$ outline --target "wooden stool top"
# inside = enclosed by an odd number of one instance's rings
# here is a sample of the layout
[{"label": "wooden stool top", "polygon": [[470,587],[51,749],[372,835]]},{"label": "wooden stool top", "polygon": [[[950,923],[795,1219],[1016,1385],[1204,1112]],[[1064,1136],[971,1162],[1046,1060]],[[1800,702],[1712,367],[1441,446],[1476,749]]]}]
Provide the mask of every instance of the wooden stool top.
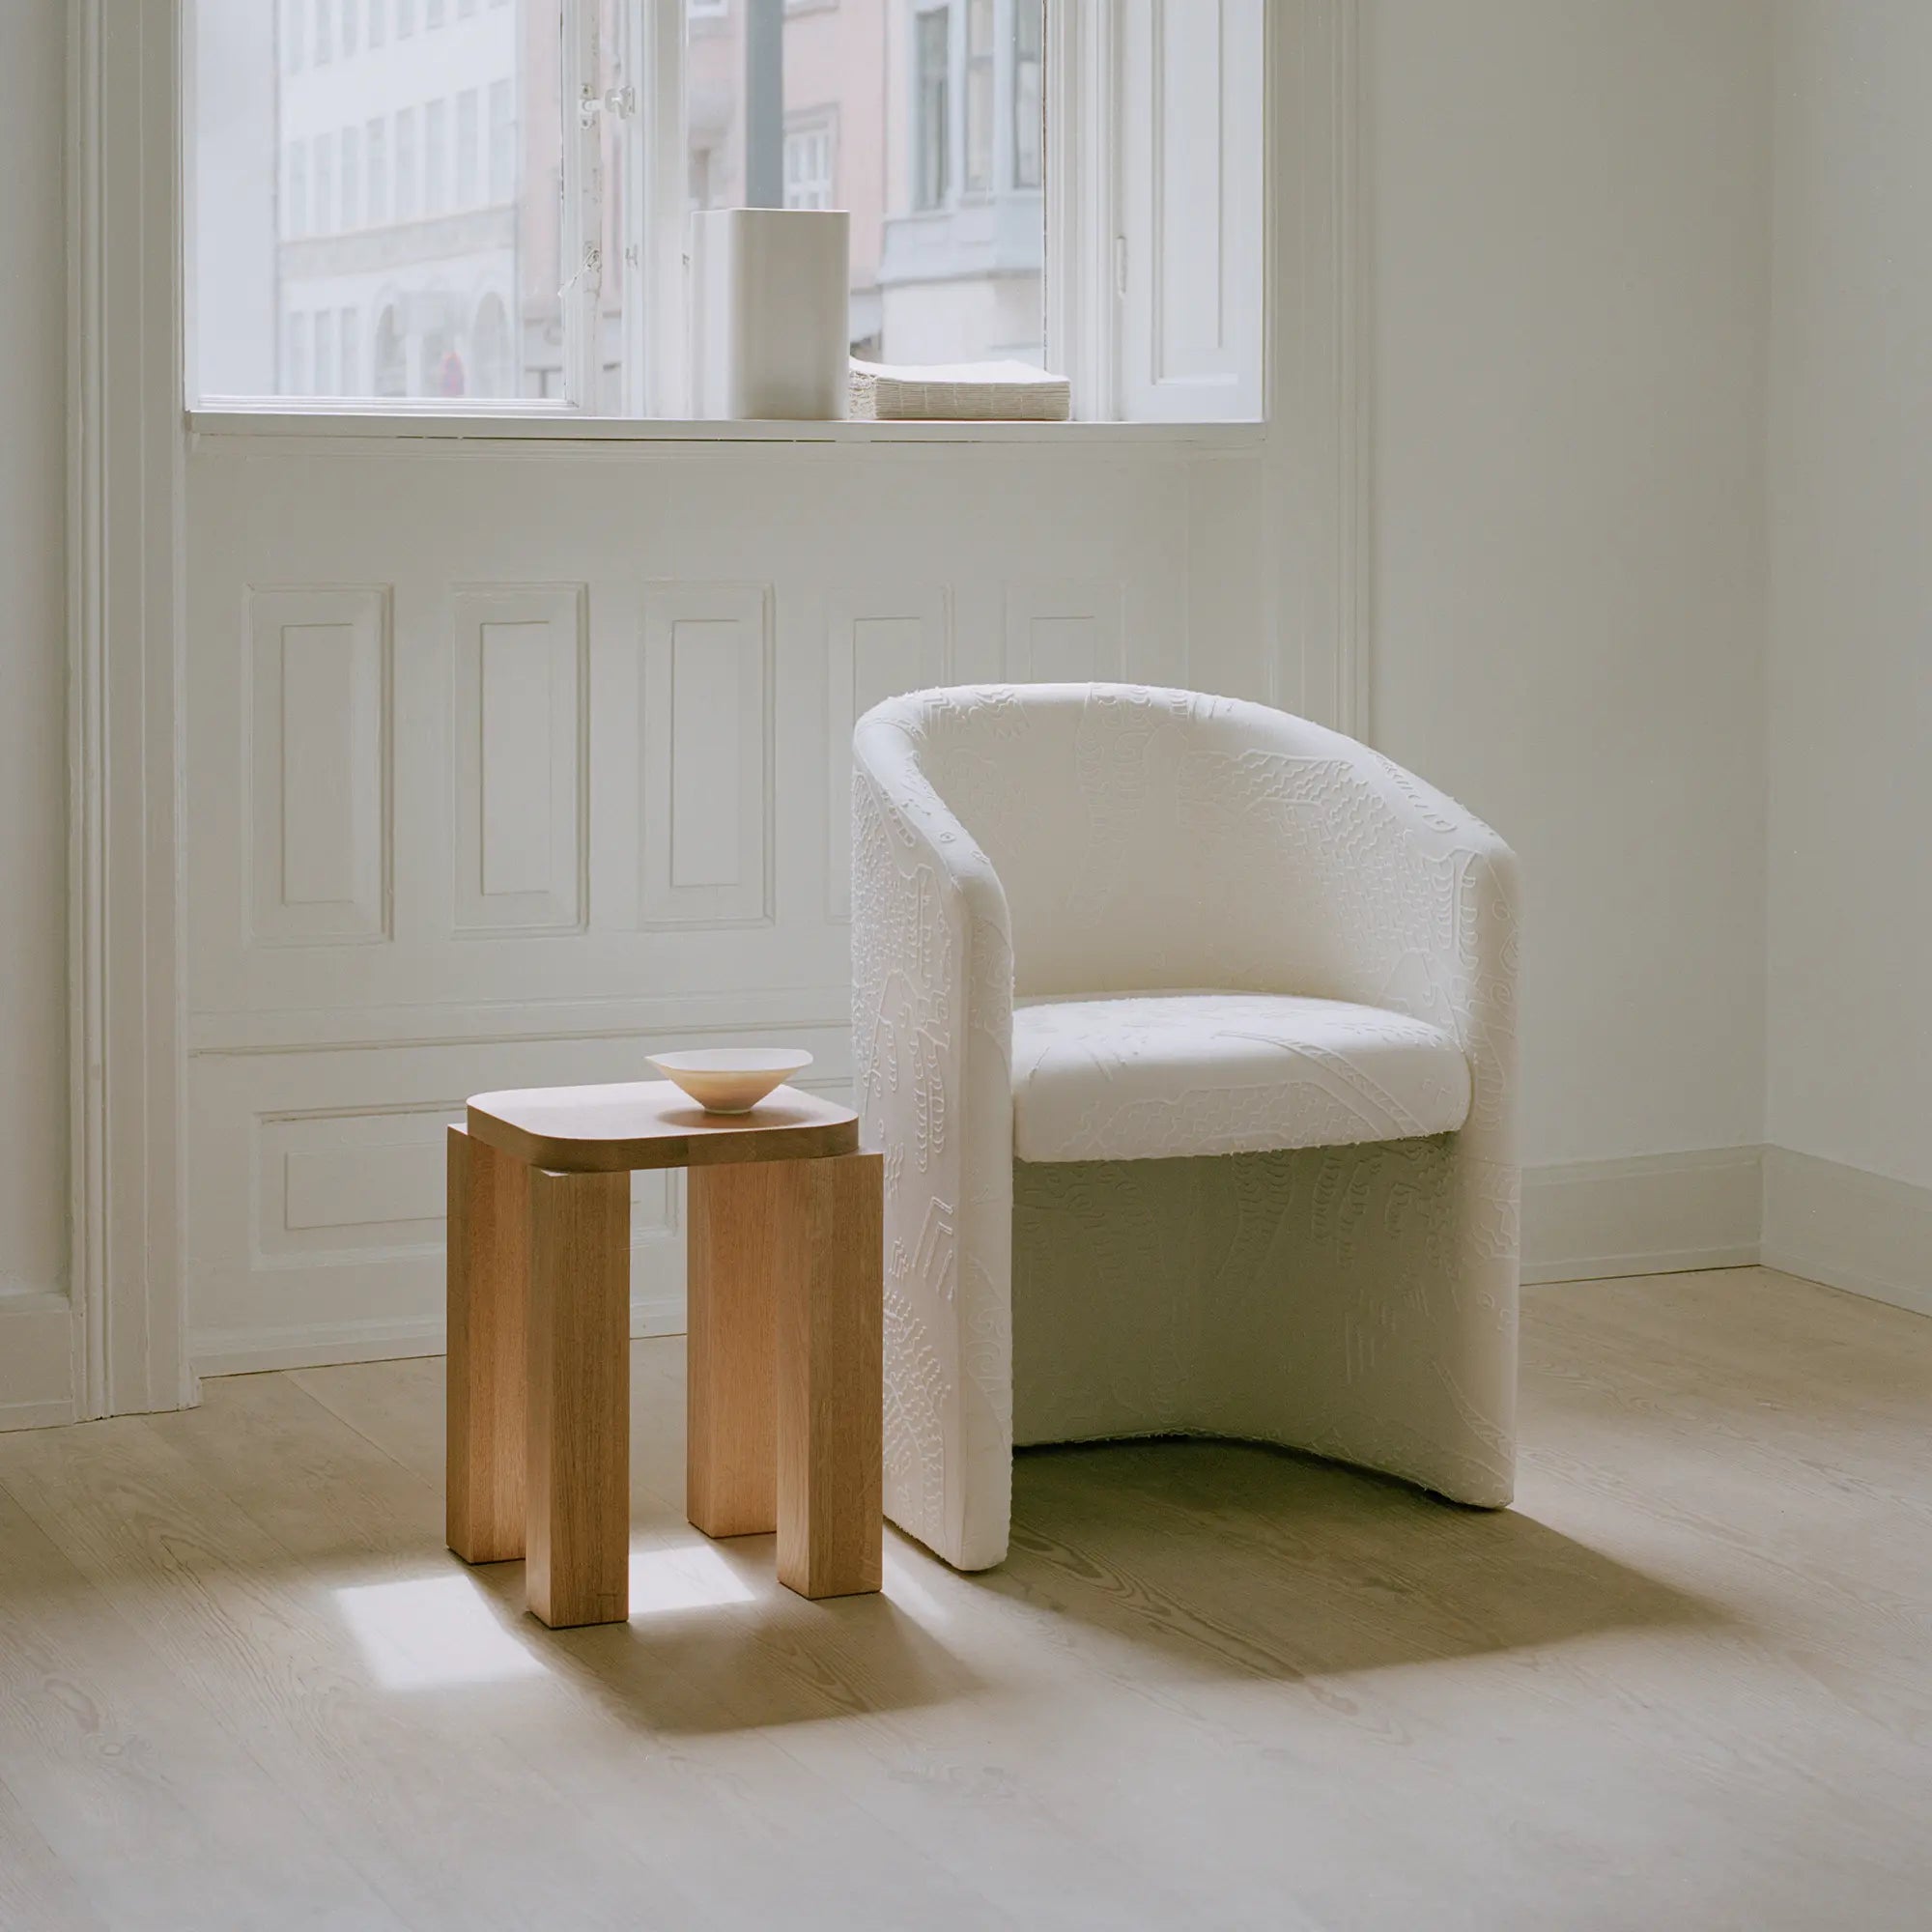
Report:
[{"label": "wooden stool top", "polygon": [[856,1112],[784,1084],[743,1116],[706,1112],[668,1080],[504,1091],[472,1095],[468,1102],[468,1130],[475,1138],[540,1169],[563,1173],[599,1173],[740,1162],[805,1159],[853,1153],[859,1149]]}]

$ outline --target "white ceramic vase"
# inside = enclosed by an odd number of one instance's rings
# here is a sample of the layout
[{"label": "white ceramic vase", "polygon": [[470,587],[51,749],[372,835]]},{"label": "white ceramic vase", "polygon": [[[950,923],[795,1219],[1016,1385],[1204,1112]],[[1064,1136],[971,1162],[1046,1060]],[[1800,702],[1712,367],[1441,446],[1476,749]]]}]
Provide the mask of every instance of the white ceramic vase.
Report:
[{"label": "white ceramic vase", "polygon": [[824,420],[845,417],[849,400],[849,215],[843,212],[740,208],[698,212],[692,216],[692,412],[699,419]]}]

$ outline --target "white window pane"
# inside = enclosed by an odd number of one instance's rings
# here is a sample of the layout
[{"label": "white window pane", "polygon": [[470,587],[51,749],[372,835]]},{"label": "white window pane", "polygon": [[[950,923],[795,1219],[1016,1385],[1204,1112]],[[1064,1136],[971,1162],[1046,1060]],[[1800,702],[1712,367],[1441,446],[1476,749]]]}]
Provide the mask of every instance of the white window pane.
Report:
[{"label": "white window pane", "polygon": [[309,319],[305,314],[294,313],[287,318],[284,333],[284,365],[280,392],[292,395],[303,395],[310,392],[311,379],[309,354]]},{"label": "white window pane", "polygon": [[913,150],[912,206],[920,211],[944,208],[950,197],[953,87],[950,9],[942,6],[927,9],[916,14],[914,32],[916,71],[912,103]]},{"label": "white window pane", "polygon": [[298,141],[289,144],[285,168],[283,232],[291,238],[300,238],[308,232],[309,190],[308,185],[308,145]]},{"label": "white window pane", "polygon": [[370,120],[365,128],[366,183],[365,186],[364,218],[372,226],[384,223],[389,217],[389,188],[387,148],[388,129],[385,120]]},{"label": "white window pane", "polygon": [[355,128],[347,128],[340,133],[338,145],[338,225],[345,229],[356,226],[360,220],[360,136]]},{"label": "white window pane", "polygon": [[1043,182],[1044,123],[1043,67],[1043,0],[1014,0],[1014,185],[1019,188],[1039,188]]},{"label": "white window pane", "polygon": [[420,212],[418,197],[416,109],[404,107],[397,113],[395,121],[394,209],[396,220],[413,219]]},{"label": "white window pane", "polygon": [[[432,34],[420,0],[194,0],[188,152],[194,213],[193,367],[205,397],[307,395],[444,399],[561,395],[564,341],[557,210],[564,142],[554,63],[564,0],[442,8],[444,32]],[[525,61],[538,63],[526,98]]]},{"label": "white window pane", "polygon": [[335,314],[328,309],[316,313],[313,323],[314,390],[319,395],[336,394],[335,329]]},{"label": "white window pane", "polygon": [[433,100],[424,108],[423,156],[424,212],[433,214],[442,212],[447,207],[448,120],[446,101]]},{"label": "white window pane", "polygon": [[512,84],[507,80],[493,82],[490,91],[490,200],[494,203],[507,202],[514,198],[516,178],[516,138]]},{"label": "white window pane", "polygon": [[336,225],[334,191],[334,135],[326,132],[316,136],[313,145],[313,185],[309,229],[316,233],[327,233]]},{"label": "white window pane", "polygon": [[966,48],[965,86],[965,186],[969,192],[983,193],[991,189],[995,145],[994,0],[965,0]]},{"label": "white window pane", "polygon": [[834,134],[831,125],[823,120],[795,126],[786,131],[783,161],[784,204],[789,209],[827,210],[837,206],[834,165]]},{"label": "white window pane", "polygon": [[480,111],[478,91],[472,87],[458,93],[456,106],[456,206],[463,207],[472,206],[479,197],[480,147]]}]

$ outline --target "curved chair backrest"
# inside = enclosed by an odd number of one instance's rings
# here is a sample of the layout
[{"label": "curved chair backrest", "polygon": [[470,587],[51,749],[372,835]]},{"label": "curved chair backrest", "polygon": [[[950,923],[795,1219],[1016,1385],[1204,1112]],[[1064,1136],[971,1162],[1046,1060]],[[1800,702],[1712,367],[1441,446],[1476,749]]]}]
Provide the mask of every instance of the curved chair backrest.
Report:
[{"label": "curved chair backrest", "polygon": [[881,765],[909,760],[985,854],[1007,894],[1018,995],[1245,988],[1363,1000],[1386,990],[1362,984],[1362,925],[1374,916],[1360,874],[1428,860],[1408,846],[1406,831],[1464,823],[1459,809],[1361,745],[1300,719],[1250,702],[1170,690],[1106,685],[965,686],[893,698],[866,715],[855,738],[859,758],[883,779]]}]

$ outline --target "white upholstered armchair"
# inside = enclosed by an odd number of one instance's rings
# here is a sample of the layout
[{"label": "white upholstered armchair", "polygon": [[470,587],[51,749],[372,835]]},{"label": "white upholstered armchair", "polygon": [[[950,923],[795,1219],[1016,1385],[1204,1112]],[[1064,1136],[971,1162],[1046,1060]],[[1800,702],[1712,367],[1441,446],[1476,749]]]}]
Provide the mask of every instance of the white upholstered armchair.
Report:
[{"label": "white upholstered armchair", "polygon": [[1506,845],[1452,802],[1358,743],[1261,705],[1175,691],[1086,685],[960,688],[895,698],[868,712],[855,730],[854,875],[855,1052],[865,1143],[886,1154],[886,1508],[890,1518],[959,1568],[986,1568],[1006,1554],[1013,1444],[1179,1433],[1260,1438],[1393,1473],[1455,1500],[1500,1507],[1512,1497],[1519,1236],[1515,1136],[1517,864]]}]

